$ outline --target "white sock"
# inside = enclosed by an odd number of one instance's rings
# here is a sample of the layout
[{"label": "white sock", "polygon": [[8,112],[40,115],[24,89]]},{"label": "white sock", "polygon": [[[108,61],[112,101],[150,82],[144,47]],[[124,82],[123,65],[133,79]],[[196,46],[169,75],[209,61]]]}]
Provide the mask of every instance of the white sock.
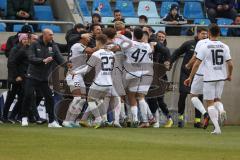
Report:
[{"label": "white sock", "polygon": [[105,114],[101,116],[103,121],[103,122],[107,122],[108,121],[107,116],[107,114]]},{"label": "white sock", "polygon": [[147,110],[148,106],[148,105],[144,99],[140,100],[139,101],[139,107],[140,109],[143,122],[148,122]]},{"label": "white sock", "polygon": [[90,108],[90,110],[94,116],[96,121],[98,121],[98,122],[102,120],[102,118],[101,118],[99,110],[97,104],[96,106],[96,102],[88,102],[88,104]]},{"label": "white sock", "polygon": [[155,115],[156,122],[160,123],[159,122],[159,118],[160,114],[159,116],[159,110],[157,108]]},{"label": "white sock", "polygon": [[191,102],[192,102],[194,107],[199,110],[202,114],[203,116],[206,112],[206,111],[202,103],[199,99],[198,97],[193,97],[191,98]]},{"label": "white sock", "polygon": [[120,111],[121,109],[120,113],[120,117],[123,119],[127,118],[126,117],[126,115],[125,106],[123,102],[121,102],[121,106]]},{"label": "white sock", "polygon": [[219,101],[218,101],[214,103],[214,105],[219,112],[220,113],[224,112],[224,108],[223,104]]},{"label": "white sock", "polygon": [[138,120],[138,110],[137,106],[131,106],[132,120],[135,122],[139,121]]},{"label": "white sock", "polygon": [[119,119],[121,110],[121,101],[120,97],[114,97],[114,121],[117,123],[119,123]]},{"label": "white sock", "polygon": [[214,125],[216,131],[220,131],[220,127],[218,123],[218,110],[213,106],[209,106],[208,109],[208,111],[210,118],[212,121]]}]

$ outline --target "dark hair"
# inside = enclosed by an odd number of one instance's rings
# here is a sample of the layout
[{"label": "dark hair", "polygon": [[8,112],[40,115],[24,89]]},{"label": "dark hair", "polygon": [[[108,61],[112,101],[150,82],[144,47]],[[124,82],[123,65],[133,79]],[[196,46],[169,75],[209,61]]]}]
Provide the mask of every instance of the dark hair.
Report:
[{"label": "dark hair", "polygon": [[75,31],[77,28],[84,28],[85,30],[85,26],[83,24],[79,23],[75,25],[74,27]]},{"label": "dark hair", "polygon": [[[99,19],[99,23],[103,22],[102,21],[102,17],[99,15],[101,14],[95,13],[93,14],[92,15],[92,20],[93,18],[93,17],[97,17]],[[93,24],[93,19],[92,22]]]},{"label": "dark hair", "polygon": [[99,41],[102,45],[103,43],[103,45],[107,43],[107,36],[104,34],[100,34],[96,36],[96,41]]},{"label": "dark hair", "polygon": [[95,23],[90,26],[90,31],[93,31],[95,27],[96,26],[100,26],[101,28],[101,24],[97,23]]},{"label": "dark hair", "polygon": [[126,38],[132,39],[132,33],[129,31],[125,31],[124,36],[128,37]]},{"label": "dark hair", "polygon": [[218,25],[213,23],[209,25],[209,31],[211,34],[211,36],[216,37],[220,34],[220,29]]},{"label": "dark hair", "polygon": [[116,34],[116,30],[114,28],[110,27],[109,28],[105,28],[103,31],[103,35],[104,33],[109,39],[113,39],[114,38]]},{"label": "dark hair", "polygon": [[143,30],[141,28],[137,27],[135,27],[133,33],[134,33],[134,37],[138,40],[141,40],[143,36]]},{"label": "dark hair", "polygon": [[120,12],[120,10],[119,9],[115,9],[114,12],[114,14],[118,12]]},{"label": "dark hair", "polygon": [[140,15],[139,18],[139,19],[143,19],[147,22],[148,22],[148,18],[144,15]]},{"label": "dark hair", "polygon": [[20,33],[32,33],[33,32],[31,26],[27,25],[23,25],[21,29]]},{"label": "dark hair", "polygon": [[203,27],[198,27],[197,29],[197,33],[199,33],[203,31],[207,31],[207,28]]}]

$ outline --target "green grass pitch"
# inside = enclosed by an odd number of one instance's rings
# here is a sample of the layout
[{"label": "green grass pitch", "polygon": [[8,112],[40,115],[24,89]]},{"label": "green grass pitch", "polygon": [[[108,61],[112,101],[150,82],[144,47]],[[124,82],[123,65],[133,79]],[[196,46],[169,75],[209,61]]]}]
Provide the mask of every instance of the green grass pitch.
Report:
[{"label": "green grass pitch", "polygon": [[99,129],[83,128],[77,128],[73,129],[63,128],[58,129],[48,128],[46,125],[42,126],[36,126],[36,125],[25,128],[15,125],[3,124],[5,125],[0,125],[0,160],[156,160],[236,160],[240,160],[240,126],[226,126],[221,130],[223,131],[222,135],[209,135],[212,129],[211,125],[207,130],[199,129],[194,129],[192,125],[182,129],[174,128],[167,129],[163,128],[156,129],[152,128],[146,129],[140,129],[126,128],[122,129],[110,128]]}]

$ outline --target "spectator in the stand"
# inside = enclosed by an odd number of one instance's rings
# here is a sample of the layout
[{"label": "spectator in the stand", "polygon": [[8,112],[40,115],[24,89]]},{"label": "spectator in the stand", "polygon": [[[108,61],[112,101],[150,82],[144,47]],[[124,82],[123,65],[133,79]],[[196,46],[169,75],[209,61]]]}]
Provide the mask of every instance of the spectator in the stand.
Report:
[{"label": "spectator in the stand", "polygon": [[92,15],[92,24],[97,23],[101,23],[102,21],[102,19],[100,15],[101,14],[95,13]]},{"label": "spectator in the stand", "polygon": [[[30,35],[22,33],[24,34],[19,34],[19,42],[16,46],[12,48],[9,54],[7,67],[8,65],[8,78],[9,88],[4,108],[3,115],[3,121],[6,122],[15,123],[15,116],[18,114],[19,119],[20,118],[20,114],[22,103],[24,93],[23,92],[23,88],[25,76],[26,70],[27,72],[28,62],[28,57],[26,54],[29,44],[29,36]],[[8,118],[9,109],[14,100],[16,95],[18,95],[18,99],[16,104],[10,117]]]},{"label": "spectator in the stand", "polygon": [[148,22],[148,18],[144,15],[140,15],[139,18],[139,24],[146,25]]},{"label": "spectator in the stand", "polygon": [[37,5],[44,5],[45,4],[47,0],[34,0],[34,4]]},{"label": "spectator in the stand", "polygon": [[[227,36],[232,37],[240,37],[240,28],[229,28],[227,34]],[[240,25],[240,15],[238,15],[235,19],[234,23],[232,24],[235,25]]]},{"label": "spectator in the stand", "polygon": [[55,121],[54,112],[54,103],[51,89],[49,88],[48,81],[48,77],[50,73],[52,70],[53,65],[58,64],[58,65],[63,64],[65,62],[62,56],[61,55],[57,45],[53,42],[53,34],[52,30],[48,29],[45,29],[42,35],[37,42],[34,43],[30,46],[28,51],[30,64],[28,68],[26,80],[24,88],[24,96],[22,108],[22,126],[28,126],[28,120],[27,116],[28,116],[29,109],[31,106],[31,101],[29,101],[32,97],[34,93],[35,88],[39,89],[43,95],[45,99],[45,104],[48,115],[48,127],[62,127]]},{"label": "spectator in the stand", "polygon": [[205,0],[205,5],[207,9],[208,18],[210,19],[211,23],[217,23],[217,19],[215,18],[229,18],[233,20],[235,20],[236,15],[237,17],[237,12],[234,7],[235,3],[235,0]]},{"label": "spectator in the stand", "polygon": [[[170,25],[177,25],[186,24],[187,22],[179,13],[179,6],[176,4],[172,4],[169,12],[167,16],[164,18],[163,19],[162,23]],[[167,35],[180,35],[181,33],[181,27],[166,27],[166,31],[165,29]]]},{"label": "spectator in the stand", "polygon": [[[34,11],[33,4],[34,6],[33,0],[7,0],[7,19],[14,20],[33,20],[34,16]],[[12,29],[13,25],[11,24],[9,24],[7,28],[8,31],[12,31],[13,27]]]},{"label": "spectator in the stand", "polygon": [[10,51],[14,46],[18,44],[19,40],[18,37],[19,39],[19,35],[20,33],[24,33],[31,34],[32,32],[32,28],[28,25],[24,25],[21,29],[21,31],[15,35],[9,37],[6,44],[6,47],[5,54],[7,58]]},{"label": "spectator in the stand", "polygon": [[114,20],[112,21],[113,23],[117,21],[122,21],[124,24],[125,22],[124,18],[123,18],[121,13],[120,10],[116,9],[115,11],[114,9]]}]

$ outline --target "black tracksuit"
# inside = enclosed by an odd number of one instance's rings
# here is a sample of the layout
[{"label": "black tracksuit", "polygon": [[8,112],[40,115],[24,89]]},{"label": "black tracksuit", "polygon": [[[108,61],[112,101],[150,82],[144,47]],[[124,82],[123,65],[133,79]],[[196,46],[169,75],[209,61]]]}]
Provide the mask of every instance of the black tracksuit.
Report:
[{"label": "black tracksuit", "polygon": [[[16,104],[10,117],[10,118],[14,119],[17,114],[20,113],[21,109],[22,102],[23,98],[23,88],[25,76],[26,70],[27,72],[28,62],[28,58],[26,54],[27,50],[28,50],[28,46],[22,46],[21,44],[17,44],[14,48],[12,48],[9,54],[7,66],[8,68],[8,75],[9,89],[6,100],[3,113],[3,118],[6,119],[8,118],[8,112],[11,105],[17,94],[18,96],[18,100]],[[19,75],[23,80],[24,81],[16,82],[16,79]]]},{"label": "black tracksuit", "polygon": [[[161,43],[157,43],[155,50],[153,54],[153,62],[156,63],[160,64],[164,64],[165,61],[170,61],[170,53],[169,49],[162,44]],[[151,98],[147,99],[147,101],[152,112],[153,113],[155,113],[158,108],[160,107],[163,113],[169,118],[170,118],[169,111],[165,102],[164,101],[164,95],[162,95],[156,98]],[[167,76],[166,74],[160,79],[167,81]]]},{"label": "black tracksuit", "polygon": [[[54,120],[54,103],[52,95],[52,92],[48,85],[48,78],[52,69],[54,62],[55,62],[60,65],[64,63],[64,60],[60,53],[59,49],[56,43],[52,42],[53,43],[44,44],[42,37],[40,37],[38,41],[30,45],[29,50],[28,49],[29,61],[30,63],[28,68],[26,81],[25,84],[25,92],[24,90],[25,95],[23,100],[22,111],[22,117],[27,117],[28,115],[29,107],[31,106],[31,102],[30,99],[31,99],[35,89],[39,89],[43,95],[45,99],[45,104],[46,108],[49,118],[49,123],[53,122]],[[49,57],[52,56],[54,60],[55,61],[49,62],[51,63],[46,64],[42,61],[46,58]]]},{"label": "black tracksuit", "polygon": [[[185,101],[187,96],[190,92],[190,87],[184,85],[184,81],[189,77],[191,70],[186,69],[185,65],[187,64],[192,57],[193,56],[195,47],[198,41],[198,40],[195,36],[195,39],[184,42],[179,48],[174,51],[171,57],[171,63],[174,63],[180,56],[184,54],[183,60],[181,68],[179,84],[179,90],[180,94],[178,104],[178,112],[181,116],[182,115],[184,114],[185,106]],[[201,114],[196,108],[195,111],[195,118],[201,118]],[[202,101],[202,96],[200,96],[199,97]]]}]

